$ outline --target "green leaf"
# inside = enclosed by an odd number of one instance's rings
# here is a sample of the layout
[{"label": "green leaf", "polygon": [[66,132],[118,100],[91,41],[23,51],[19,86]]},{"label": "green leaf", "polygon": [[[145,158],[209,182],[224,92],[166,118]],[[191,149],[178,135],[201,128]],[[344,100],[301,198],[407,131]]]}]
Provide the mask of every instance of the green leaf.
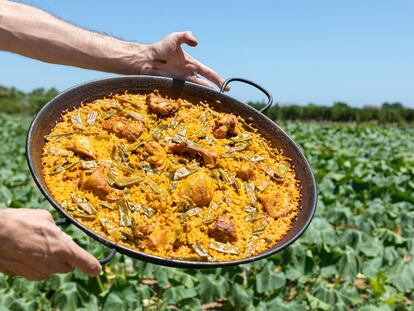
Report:
[{"label": "green leaf", "polygon": [[381,252],[383,246],[379,239],[371,237],[367,237],[362,243],[360,249],[361,252],[368,257],[374,257],[378,256]]},{"label": "green leaf", "polygon": [[308,293],[305,293],[305,295],[311,309],[312,310],[330,310],[331,308],[331,306],[312,295]]},{"label": "green leaf", "polygon": [[105,303],[103,307],[103,311],[114,311],[112,310],[121,311],[126,310],[126,307],[124,302],[118,294],[114,293],[110,293],[107,297],[105,301]]},{"label": "green leaf", "polygon": [[408,262],[403,262],[405,261],[400,259],[391,269],[387,274],[389,277],[389,284],[395,287],[401,291],[411,290],[414,289],[414,263],[412,259]]},{"label": "green leaf", "polygon": [[176,304],[180,302],[181,300],[194,297],[198,295],[195,289],[191,288],[187,288],[182,285],[178,285],[180,286],[171,287],[164,292],[163,296],[163,300],[168,304]]},{"label": "green leaf", "polygon": [[359,260],[357,256],[357,253],[351,248],[347,246],[343,255],[340,259],[338,263],[338,271],[343,278],[348,279],[353,279],[356,275],[358,271],[359,267]]},{"label": "green leaf", "polygon": [[286,281],[285,275],[281,272],[276,272],[274,264],[272,262],[268,262],[261,272],[256,275],[256,288],[258,293],[263,293],[269,291],[273,291],[277,289],[281,288],[285,285]]},{"label": "green leaf", "polygon": [[246,288],[242,285],[235,283],[230,292],[230,296],[229,299],[233,306],[236,310],[244,310],[248,305],[252,303],[254,295],[253,289],[251,288]]},{"label": "green leaf", "polygon": [[225,278],[221,276],[217,276],[206,274],[197,273],[197,278],[199,282],[196,289],[199,295],[203,302],[211,302],[219,298],[225,297],[229,289],[229,284]]},{"label": "green leaf", "polygon": [[55,295],[52,298],[52,303],[58,308],[63,311],[72,311],[76,310],[78,306],[81,302],[81,297],[77,285],[72,282],[64,283],[61,288],[59,288]]}]

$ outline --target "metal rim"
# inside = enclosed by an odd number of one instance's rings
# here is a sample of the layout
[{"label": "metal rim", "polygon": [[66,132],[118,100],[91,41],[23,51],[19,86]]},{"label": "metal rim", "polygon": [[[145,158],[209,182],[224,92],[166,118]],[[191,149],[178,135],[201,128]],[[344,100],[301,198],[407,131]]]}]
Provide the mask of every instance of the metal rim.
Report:
[{"label": "metal rim", "polygon": [[[216,262],[188,261],[161,257],[134,250],[130,248],[113,242],[100,235],[94,231],[83,225],[65,211],[53,198],[40,180],[35,171],[34,164],[34,160],[31,155],[31,139],[33,134],[34,126],[38,121],[44,111],[57,100],[65,94],[78,88],[87,86],[101,81],[120,80],[127,78],[135,78],[149,77],[164,80],[172,80],[172,78],[148,76],[129,76],[125,77],[118,77],[98,79],[79,84],[65,90],[52,99],[42,107],[31,122],[26,139],[26,153],[29,169],[36,184],[51,205],[72,224],[100,243],[110,248],[114,249],[118,252],[133,258],[149,262],[166,266],[184,268],[213,268],[250,263],[273,255],[281,251],[289,246],[293,243],[303,234],[310,224],[314,216],[316,209],[317,197],[316,184],[313,172],[306,158],[302,153],[297,145],[281,128],[265,115],[262,115],[275,125],[289,140],[289,142],[295,150],[302,158],[304,164],[310,173],[312,198],[310,215],[297,233],[287,242],[283,245],[267,250],[254,256],[235,260]],[[224,97],[237,102],[243,105],[253,114],[261,113],[248,105],[238,101],[227,95],[214,90],[220,97]],[[184,82],[202,88],[211,92],[212,90],[191,82],[186,81]]]}]

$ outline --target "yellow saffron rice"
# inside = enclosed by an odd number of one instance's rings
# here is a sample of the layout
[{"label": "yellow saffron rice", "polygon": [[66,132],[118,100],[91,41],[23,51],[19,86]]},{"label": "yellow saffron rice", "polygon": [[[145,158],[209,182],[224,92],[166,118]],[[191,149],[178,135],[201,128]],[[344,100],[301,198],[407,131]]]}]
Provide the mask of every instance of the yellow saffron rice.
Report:
[{"label": "yellow saffron rice", "polygon": [[300,185],[289,159],[279,150],[274,148],[242,118],[214,111],[206,103],[195,104],[181,99],[175,100],[161,97],[156,94],[132,94],[124,93],[82,104],[79,108],[63,113],[60,120],[47,137],[42,158],[43,170],[47,186],[53,197],[67,212],[83,224],[109,240],[136,250],[163,257],[187,260],[210,261],[226,261],[244,258],[260,253],[273,246],[286,235],[300,209]]}]

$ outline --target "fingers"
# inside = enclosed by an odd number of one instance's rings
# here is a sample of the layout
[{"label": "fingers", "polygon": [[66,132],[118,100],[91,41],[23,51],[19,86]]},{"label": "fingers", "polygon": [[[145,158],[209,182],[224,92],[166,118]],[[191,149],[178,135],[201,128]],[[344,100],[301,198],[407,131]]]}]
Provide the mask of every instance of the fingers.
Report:
[{"label": "fingers", "polygon": [[198,73],[215,84],[220,88],[224,81],[224,79],[219,76],[215,71],[201,63],[196,60],[194,60],[196,66],[198,70],[197,71]]},{"label": "fingers", "polygon": [[187,44],[192,47],[197,46],[198,42],[193,35],[191,31],[187,31],[185,32],[181,32],[173,33],[172,35],[178,44],[183,44],[183,43]]},{"label": "fingers", "polygon": [[68,252],[65,257],[66,262],[73,267],[78,269],[87,274],[91,276],[95,276],[99,274],[101,270],[101,266],[98,260],[93,256],[86,251],[75,243],[70,237],[63,233],[65,236],[65,242],[68,249]]},{"label": "fingers", "polygon": [[196,83],[209,88],[212,89],[214,89],[214,86],[209,82],[196,76],[191,76],[186,79],[186,80],[192,82]]}]

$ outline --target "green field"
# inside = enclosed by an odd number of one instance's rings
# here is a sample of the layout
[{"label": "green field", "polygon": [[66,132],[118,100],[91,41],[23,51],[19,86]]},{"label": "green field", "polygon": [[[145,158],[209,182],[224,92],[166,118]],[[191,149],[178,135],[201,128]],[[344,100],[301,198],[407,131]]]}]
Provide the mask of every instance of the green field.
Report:
[{"label": "green field", "polygon": [[[18,277],[10,277],[0,274],[0,310],[118,310],[343,310],[401,310],[414,309],[414,184],[414,128],[407,127],[341,124],[282,123],[282,127],[301,145],[315,172],[319,190],[318,211],[310,227],[303,237],[286,250],[268,259],[251,264],[223,269],[199,270],[166,268],[134,260],[118,255],[98,278],[89,278],[78,272],[65,275],[55,275],[40,283],[30,282]],[[0,207],[28,207],[51,209],[34,185],[28,171],[25,158],[25,136],[31,117],[0,115]],[[105,249],[78,230],[70,227],[66,230],[96,256],[103,256]]]}]

